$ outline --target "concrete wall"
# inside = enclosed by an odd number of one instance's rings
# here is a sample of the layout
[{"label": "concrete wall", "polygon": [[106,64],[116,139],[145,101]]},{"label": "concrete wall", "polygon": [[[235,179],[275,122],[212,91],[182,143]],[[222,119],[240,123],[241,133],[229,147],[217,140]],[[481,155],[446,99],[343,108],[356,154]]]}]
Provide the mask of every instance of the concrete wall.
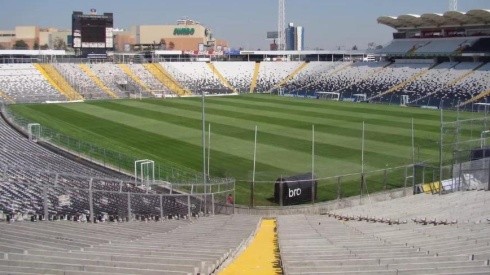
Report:
[{"label": "concrete wall", "polygon": [[258,207],[251,209],[245,206],[236,206],[234,214],[245,214],[267,216],[287,215],[296,214],[321,214],[329,211],[360,205],[367,205],[379,201],[384,201],[413,195],[412,187],[409,188],[403,188],[372,194],[365,196],[360,200],[360,196],[356,196],[343,199],[319,203],[313,205],[307,204],[293,206],[275,207]]}]

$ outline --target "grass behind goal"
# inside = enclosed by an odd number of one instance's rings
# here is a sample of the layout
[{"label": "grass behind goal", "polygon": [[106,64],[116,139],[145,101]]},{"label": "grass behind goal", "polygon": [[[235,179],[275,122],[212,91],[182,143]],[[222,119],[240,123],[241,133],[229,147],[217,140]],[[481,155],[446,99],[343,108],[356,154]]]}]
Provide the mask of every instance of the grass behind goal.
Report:
[{"label": "grass behind goal", "polygon": [[[205,102],[206,126],[211,125],[210,154],[210,175],[220,177],[234,177],[237,181],[237,203],[248,205],[253,166],[254,126],[258,127],[255,198],[258,205],[270,205],[273,192],[273,183],[279,176],[290,176],[311,171],[312,159],[312,124],[315,128],[315,173],[318,178],[361,172],[361,148],[362,122],[366,122],[364,163],[366,171],[402,166],[412,162],[411,129],[411,118],[415,123],[415,147],[417,160],[437,161],[440,118],[438,110],[358,103],[339,102],[260,95],[245,95],[229,97],[208,97]],[[32,121],[85,141],[123,153],[158,162],[171,163],[190,168],[198,172],[202,171],[202,141],[201,98],[175,98],[170,99],[120,100],[65,104],[40,104],[14,105],[10,108],[16,113]],[[368,182],[369,192],[382,189],[385,185],[400,186],[401,170],[394,172],[392,182]],[[335,198],[338,190],[333,179],[323,180],[326,190],[318,196],[322,200]],[[359,188],[354,175],[343,188],[343,195],[354,195]],[[456,119],[456,113],[445,112],[446,119]]]}]

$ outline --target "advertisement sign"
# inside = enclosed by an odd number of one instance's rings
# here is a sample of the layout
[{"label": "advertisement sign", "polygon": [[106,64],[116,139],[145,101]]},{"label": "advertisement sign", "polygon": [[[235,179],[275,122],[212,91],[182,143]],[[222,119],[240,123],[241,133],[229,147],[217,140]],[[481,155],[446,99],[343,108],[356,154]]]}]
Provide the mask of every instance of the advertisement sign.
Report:
[{"label": "advertisement sign", "polygon": [[189,36],[194,35],[195,31],[195,29],[193,28],[175,28],[173,32],[173,35],[178,36]]},{"label": "advertisement sign", "polygon": [[306,173],[308,174],[304,174],[285,178],[281,177],[277,179],[275,183],[274,194],[275,202],[279,204],[282,199],[282,205],[293,205],[298,204],[307,203],[311,202],[312,198],[312,191],[314,193],[316,201],[317,189],[317,181],[311,178],[314,178],[311,173]]}]

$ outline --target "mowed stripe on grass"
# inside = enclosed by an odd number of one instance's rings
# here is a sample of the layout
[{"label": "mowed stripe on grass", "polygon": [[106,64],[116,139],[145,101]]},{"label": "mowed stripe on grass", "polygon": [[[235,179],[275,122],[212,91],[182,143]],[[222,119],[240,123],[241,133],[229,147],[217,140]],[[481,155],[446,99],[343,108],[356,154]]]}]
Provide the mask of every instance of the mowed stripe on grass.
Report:
[{"label": "mowed stripe on grass", "polygon": [[[369,104],[359,104],[255,95],[232,97],[206,97],[206,119],[211,125],[211,175],[216,176],[229,176],[245,182],[236,188],[245,191],[252,172],[254,125],[259,126],[257,158],[257,180],[272,181],[280,175],[290,175],[311,170],[311,128],[315,124],[315,160],[316,172],[320,177],[359,172],[360,168],[361,129],[362,121],[366,122],[366,170],[397,166],[409,163],[411,159],[410,119],[415,118],[416,142],[426,156],[436,158],[439,120],[437,111]],[[202,158],[201,106],[200,97],[162,100],[121,100],[59,105],[17,105],[12,108],[32,120],[64,132],[77,138],[140,157],[180,165],[201,172]],[[448,117],[455,115],[449,112]],[[238,193],[237,202],[241,199]]]}]

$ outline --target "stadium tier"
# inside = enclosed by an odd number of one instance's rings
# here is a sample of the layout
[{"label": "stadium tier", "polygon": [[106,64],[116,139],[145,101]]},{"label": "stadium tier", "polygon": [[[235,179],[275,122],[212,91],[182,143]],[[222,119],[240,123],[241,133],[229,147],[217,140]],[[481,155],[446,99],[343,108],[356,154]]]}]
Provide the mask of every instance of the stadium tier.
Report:
[{"label": "stadium tier", "polygon": [[34,142],[37,138],[36,132],[32,134],[32,139],[26,138],[10,127],[4,120],[0,119],[0,210],[5,214],[13,215],[17,218],[26,219],[32,215],[43,215],[52,217],[63,215],[79,216],[84,215],[107,215],[123,217],[131,217],[135,215],[168,216],[168,215],[189,216],[203,210],[202,201],[198,196],[185,195],[179,192],[173,194],[168,188],[156,186],[152,189],[139,186],[127,175],[95,166],[90,167],[80,162],[62,156]]},{"label": "stadium tier", "polygon": [[[88,64],[58,63],[54,65],[70,86],[86,100],[93,99],[156,97],[174,96],[187,92],[198,96],[202,92],[217,94],[227,94],[237,92],[275,93],[292,96],[304,96],[320,98],[319,93],[339,93],[338,100],[356,101],[360,98],[366,101],[400,104],[402,96],[409,96],[405,104],[417,106],[454,107],[474,102],[486,102],[490,88],[490,70],[487,62],[438,62],[428,59],[399,59],[394,62],[266,62],[255,63],[251,62],[161,62],[161,68],[151,71],[141,64],[116,64],[112,63]],[[31,64],[5,64],[0,66],[0,96],[7,102],[29,102],[68,101],[67,96],[61,93]],[[182,93],[175,90],[176,85],[181,87]],[[164,78],[157,78],[156,74],[161,74]]]},{"label": "stadium tier", "polygon": [[12,100],[16,102],[42,102],[49,101],[66,100],[66,98],[55,89],[32,64],[0,64],[0,89],[7,101]]},{"label": "stadium tier", "polygon": [[[162,62],[154,65],[102,63],[92,64],[57,63],[53,66],[72,88],[85,100],[98,99],[156,97],[199,95],[203,91],[209,94],[227,94],[239,92],[274,93],[292,96],[304,96],[322,98],[321,93],[333,93],[339,95],[337,100],[352,101],[362,100],[372,102],[379,102],[400,105],[402,96],[408,96],[403,103],[416,106],[452,107],[461,106],[476,102],[486,102],[490,88],[490,72],[488,62],[463,62],[457,61],[439,62],[435,59],[397,59],[393,61],[369,62],[238,62]],[[48,79],[31,64],[5,64],[0,66],[0,96],[7,102],[30,102],[67,101],[70,94],[63,94]]]},{"label": "stadium tier", "polygon": [[320,216],[306,215],[279,216],[277,222],[279,247],[284,274],[442,274],[488,274],[490,270],[488,263],[490,248],[488,244],[488,211],[485,207],[490,197],[487,191],[468,191],[439,196],[421,194],[383,202],[372,202],[367,199],[362,205],[332,211]]},{"label": "stadium tier", "polygon": [[46,223],[41,222],[35,223],[18,222],[0,224],[0,231],[10,233],[0,238],[0,252],[3,256],[0,262],[0,273],[15,274],[142,274],[211,274],[233,255],[251,237],[260,219],[259,217],[235,215],[236,216],[217,216],[197,219],[191,222],[187,220],[169,220],[162,222],[136,222],[91,224],[62,221]]}]

